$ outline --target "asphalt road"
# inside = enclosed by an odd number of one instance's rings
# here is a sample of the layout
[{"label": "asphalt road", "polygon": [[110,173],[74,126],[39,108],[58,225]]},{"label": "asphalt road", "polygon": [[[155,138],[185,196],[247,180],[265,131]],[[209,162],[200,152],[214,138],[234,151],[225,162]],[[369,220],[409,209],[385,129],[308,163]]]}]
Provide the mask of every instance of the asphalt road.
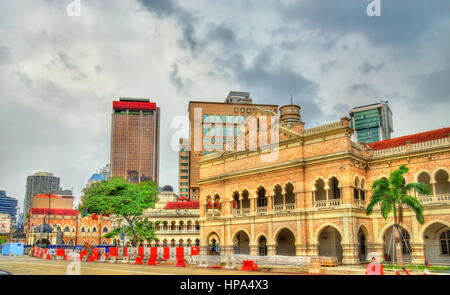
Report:
[{"label": "asphalt road", "polygon": [[[261,275],[279,275],[296,274],[285,272],[267,272],[261,271],[255,272],[235,270],[200,268],[192,266],[182,267],[176,267],[173,265],[162,265],[154,266],[116,263],[85,262],[81,262],[80,271],[82,275],[252,275],[256,274]],[[12,257],[4,256],[0,256],[0,272],[5,271],[15,275],[67,275],[67,269],[71,261],[57,260],[48,260],[27,256],[18,256]]]}]

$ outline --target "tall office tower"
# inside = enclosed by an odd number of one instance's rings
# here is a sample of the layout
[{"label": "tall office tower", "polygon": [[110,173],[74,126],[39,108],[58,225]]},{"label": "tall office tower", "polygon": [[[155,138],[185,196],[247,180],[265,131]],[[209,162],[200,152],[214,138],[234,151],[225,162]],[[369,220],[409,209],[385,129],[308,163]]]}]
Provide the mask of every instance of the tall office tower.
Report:
[{"label": "tall office tower", "polygon": [[158,185],[159,177],[159,156],[160,110],[154,102],[150,102],[149,99],[122,98],[113,102],[113,106],[111,136],[111,154],[110,158],[111,172],[111,177],[120,176],[132,182],[139,182],[149,180],[154,180]]},{"label": "tall office tower", "polygon": [[12,217],[14,221],[18,221],[17,220],[18,200],[14,198],[7,196],[5,191],[1,190],[0,191],[0,213],[8,214]]},{"label": "tall office tower", "polygon": [[180,138],[179,142],[180,146],[179,151],[179,178],[179,196],[182,197],[189,198],[189,143],[188,139],[182,138]]},{"label": "tall office tower", "polygon": [[38,172],[33,175],[27,177],[26,188],[26,193],[24,201],[23,212],[26,214],[31,207],[32,197],[37,194],[44,193],[44,191],[53,190],[58,190],[60,183],[60,178],[55,176],[51,173],[45,172]]},{"label": "tall office tower", "polygon": [[110,168],[110,164],[107,164],[99,170],[98,174],[99,174],[105,179],[109,179],[110,177],[111,170]]},{"label": "tall office tower", "polygon": [[363,142],[370,143],[383,140],[390,139],[393,130],[392,113],[387,102],[388,101],[374,104],[363,106],[353,108],[350,112],[351,120],[351,127],[356,130],[357,142]]},{"label": "tall office tower", "polygon": [[[235,138],[238,136],[240,123],[244,121],[248,116],[253,115],[257,109],[263,109],[269,111],[273,114],[278,116],[278,105],[253,104],[252,99],[248,92],[244,92],[230,91],[224,102],[196,101],[190,101],[189,104],[190,134],[189,177],[189,194],[191,199],[199,199],[199,188],[197,181],[199,178],[199,162],[202,156],[213,152],[225,150],[228,144],[232,144]],[[201,147],[196,147],[196,137],[199,137]],[[197,126],[197,130],[201,130],[200,134],[196,134],[195,129],[195,124],[201,124],[201,126]],[[200,122],[197,123],[194,117],[200,118]]]}]

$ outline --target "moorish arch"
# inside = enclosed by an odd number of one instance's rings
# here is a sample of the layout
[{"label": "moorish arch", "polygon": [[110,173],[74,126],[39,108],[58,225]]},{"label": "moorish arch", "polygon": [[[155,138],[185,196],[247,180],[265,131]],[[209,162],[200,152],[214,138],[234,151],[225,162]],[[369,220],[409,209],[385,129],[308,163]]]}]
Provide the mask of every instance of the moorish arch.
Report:
[{"label": "moorish arch", "polygon": [[[205,244],[207,247],[207,254],[210,255],[220,254],[220,248],[222,241],[219,234],[216,231],[212,230],[207,233],[205,237]],[[218,249],[216,245],[220,246],[219,247]]]},{"label": "moorish arch", "polygon": [[[428,222],[423,225],[419,232],[419,238],[421,243],[425,243],[426,241],[425,236],[430,227],[437,224],[441,224],[443,226],[450,227],[450,222],[445,220],[440,219],[436,219]],[[429,234],[428,237],[430,238]]]},{"label": "moorish arch", "polygon": [[364,224],[360,224],[357,229],[355,237],[358,244],[358,255],[360,262],[364,262],[367,261],[368,247],[367,247],[371,240],[370,237],[370,233],[367,228],[368,227]]},{"label": "moorish arch", "polygon": [[267,244],[268,240],[266,234],[264,233],[258,233],[255,239],[258,249],[258,255],[261,256],[267,256]]},{"label": "moorish arch", "polygon": [[296,248],[295,244],[297,239],[295,235],[295,232],[291,227],[287,226],[280,226],[282,227],[278,228],[274,234],[274,244],[276,248],[276,255],[289,256],[296,256]]},{"label": "moorish arch", "polygon": [[450,194],[450,174],[447,169],[441,168],[440,168],[435,171],[434,176],[431,180],[435,182],[434,183],[436,195],[446,194]]},{"label": "moorish arch", "polygon": [[343,236],[341,232],[338,227],[330,223],[326,223],[319,228],[316,233],[316,240],[318,244],[319,248],[319,256],[336,257],[339,262],[341,262],[343,257],[342,250],[342,242]]},{"label": "moorish arch", "polygon": [[445,171],[449,176],[450,174],[449,168],[448,170],[446,167],[439,167],[437,168],[433,171],[433,172],[431,176],[432,180],[435,180],[436,178],[436,174],[441,170]]},{"label": "moorish arch", "polygon": [[[385,227],[382,232],[382,239],[383,247],[384,251],[385,261],[391,261],[396,260],[395,255],[396,257],[396,252],[393,241],[393,237],[396,237],[393,233],[393,222],[390,225]],[[412,253],[411,244],[411,237],[412,231],[403,225],[399,225],[401,233],[400,239],[401,241],[400,247],[402,252],[404,261],[410,263],[412,260],[411,251]]]},{"label": "moorish arch", "polygon": [[241,228],[238,228],[234,233],[232,238],[233,244],[233,249],[235,254],[243,254],[250,255],[250,253],[251,235],[245,229]]}]

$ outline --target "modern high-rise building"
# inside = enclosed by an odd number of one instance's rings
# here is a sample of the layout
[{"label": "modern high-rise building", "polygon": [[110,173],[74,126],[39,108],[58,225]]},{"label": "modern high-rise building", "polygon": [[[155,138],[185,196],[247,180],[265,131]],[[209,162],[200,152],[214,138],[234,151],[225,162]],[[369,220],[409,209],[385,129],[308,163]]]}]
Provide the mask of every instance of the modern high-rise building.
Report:
[{"label": "modern high-rise building", "polygon": [[356,132],[357,142],[363,142],[370,143],[383,140],[390,139],[393,130],[392,113],[387,102],[382,102],[353,108],[350,112],[351,122],[351,126]]},{"label": "modern high-rise building", "polygon": [[160,109],[154,102],[150,102],[149,99],[122,98],[113,102],[113,106],[111,136],[111,153],[110,157],[111,173],[111,177],[120,176],[132,182],[139,182],[149,180],[159,183],[159,149],[160,141],[159,137],[160,131]]},{"label": "modern high-rise building", "polygon": [[111,164],[106,164],[105,166],[100,169],[98,173],[105,179],[109,179],[110,177],[111,172],[110,165]]},{"label": "modern high-rise building", "polygon": [[0,190],[0,213],[8,214],[12,217],[14,221],[18,221],[17,220],[18,200],[14,198],[7,196],[6,192],[2,190]]},{"label": "modern high-rise building", "polygon": [[45,172],[39,172],[27,177],[26,188],[26,193],[24,201],[23,212],[26,214],[31,207],[32,197],[38,194],[43,193],[48,190],[58,190],[60,187],[60,178],[55,176],[51,173]]},{"label": "modern high-rise building", "polygon": [[179,164],[179,196],[182,197],[189,198],[189,143],[188,139],[184,138],[180,138],[179,145],[180,143],[179,154],[179,160],[178,158]]},{"label": "modern high-rise building", "polygon": [[[190,122],[190,133],[189,172],[189,197],[192,199],[198,199],[199,195],[199,188],[197,181],[199,178],[199,161],[203,155],[225,150],[228,145],[233,143],[239,132],[239,125],[249,116],[254,116],[256,109],[265,110],[276,115],[278,114],[278,105],[254,104],[248,92],[244,92],[230,91],[224,102],[198,101],[190,101],[188,109]],[[199,142],[201,146],[197,146]],[[199,132],[194,130],[201,130]]]}]

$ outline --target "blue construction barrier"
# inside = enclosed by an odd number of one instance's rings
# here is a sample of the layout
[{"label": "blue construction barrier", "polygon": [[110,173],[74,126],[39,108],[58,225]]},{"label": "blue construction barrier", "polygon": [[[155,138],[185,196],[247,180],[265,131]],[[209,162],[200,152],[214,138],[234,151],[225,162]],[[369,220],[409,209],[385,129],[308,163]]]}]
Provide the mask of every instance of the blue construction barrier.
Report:
[{"label": "blue construction barrier", "polygon": [[20,256],[24,255],[24,244],[22,243],[6,243],[2,244],[2,250],[1,252],[3,256],[9,256],[11,255],[16,256]]}]

